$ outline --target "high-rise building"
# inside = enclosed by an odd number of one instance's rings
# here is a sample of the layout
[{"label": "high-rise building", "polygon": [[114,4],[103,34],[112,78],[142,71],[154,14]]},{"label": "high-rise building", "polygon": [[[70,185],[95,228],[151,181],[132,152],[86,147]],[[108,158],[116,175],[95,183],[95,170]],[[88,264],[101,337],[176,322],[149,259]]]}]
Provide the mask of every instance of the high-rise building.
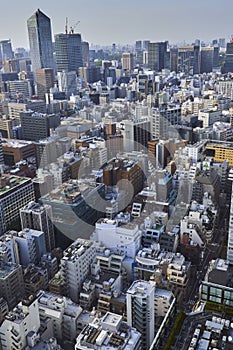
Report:
[{"label": "high-rise building", "polygon": [[208,73],[212,72],[213,68],[213,67],[214,49],[211,47],[202,47],[201,50],[200,70],[200,73]]},{"label": "high-rise building", "polygon": [[122,55],[122,69],[123,69],[131,71],[133,68],[134,63],[133,54],[129,52],[124,52]]},{"label": "high-rise building", "polygon": [[136,52],[137,51],[141,51],[142,49],[142,42],[143,41],[139,40],[137,42],[136,40],[135,47]]},{"label": "high-rise building", "polygon": [[92,66],[90,67],[80,67],[79,70],[78,74],[80,78],[85,79],[83,80],[87,83],[91,83],[98,82],[100,79],[101,81],[101,74],[100,67]]},{"label": "high-rise building", "polygon": [[11,40],[4,40],[0,41],[0,64],[4,61],[13,59],[14,56],[11,43]]},{"label": "high-rise building", "polygon": [[[200,43],[199,45],[195,44],[193,48],[193,74],[199,74],[200,72],[200,61],[201,57],[200,48]],[[207,60],[204,60],[205,56],[204,54],[203,56],[203,65],[204,67],[204,62]],[[206,63],[205,64],[206,66]],[[211,70],[212,72],[212,69]]]},{"label": "high-rise building", "polygon": [[225,74],[223,73],[233,72],[233,37],[229,43],[227,43],[226,51],[225,62],[222,68],[222,73]]},{"label": "high-rise building", "polygon": [[50,92],[50,87],[51,89],[54,85],[54,73],[53,69],[49,68],[44,68],[42,69],[36,69],[35,72],[36,93],[39,99],[44,100],[45,98],[45,94]]},{"label": "high-rise building", "polygon": [[26,228],[30,228],[44,232],[47,251],[51,251],[55,246],[54,231],[52,220],[52,211],[51,206],[47,205],[41,205],[35,202],[31,202],[21,209],[20,210],[20,214],[22,229]]},{"label": "high-rise building", "polygon": [[82,41],[81,46],[82,44],[82,51],[83,65],[85,66],[89,66],[90,62],[89,47],[89,43],[85,41]]},{"label": "high-rise building", "polygon": [[43,13],[39,8],[27,21],[27,24],[29,40],[30,52],[32,64],[32,70],[40,69],[45,68],[54,68],[53,49],[52,44],[51,23],[50,18]]},{"label": "high-rise building", "polygon": [[143,349],[149,349],[153,341],[154,337],[154,324],[155,320],[154,305],[155,283],[150,281],[138,280],[140,281],[134,281],[130,288],[127,291],[126,301],[127,303],[127,322],[131,327],[135,327],[141,334],[142,336],[141,340]]},{"label": "high-rise building", "polygon": [[67,34],[61,33],[55,35],[55,42],[56,62],[57,72],[67,71],[66,72],[74,71],[78,72],[78,68],[83,65],[82,52],[82,48],[81,35],[77,33],[71,33]]},{"label": "high-rise building", "polygon": [[165,41],[166,42],[161,42],[149,43],[148,54],[148,66],[153,70],[160,71],[165,68],[165,57],[167,49],[167,44],[169,44]]},{"label": "high-rise building", "polygon": [[18,227],[19,221],[19,209],[26,205],[29,202],[35,200],[34,191],[33,185],[31,179],[25,178],[4,174],[5,175],[0,177],[1,190],[0,191],[0,235],[4,233],[5,231],[13,228]]}]

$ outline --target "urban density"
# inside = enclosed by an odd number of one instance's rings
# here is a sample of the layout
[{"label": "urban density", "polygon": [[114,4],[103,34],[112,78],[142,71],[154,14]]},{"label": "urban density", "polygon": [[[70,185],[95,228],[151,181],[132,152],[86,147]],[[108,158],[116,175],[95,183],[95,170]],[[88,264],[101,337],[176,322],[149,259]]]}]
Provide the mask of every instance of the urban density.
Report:
[{"label": "urban density", "polygon": [[14,47],[13,40],[0,37],[0,350],[90,350],[233,350],[233,66],[233,38],[214,37],[208,42],[194,38],[192,42],[152,41],[150,37],[125,44],[97,45],[83,40],[78,21],[73,23],[66,16],[59,32],[53,34],[51,18],[41,9],[35,9],[22,26],[26,25],[29,47]]}]

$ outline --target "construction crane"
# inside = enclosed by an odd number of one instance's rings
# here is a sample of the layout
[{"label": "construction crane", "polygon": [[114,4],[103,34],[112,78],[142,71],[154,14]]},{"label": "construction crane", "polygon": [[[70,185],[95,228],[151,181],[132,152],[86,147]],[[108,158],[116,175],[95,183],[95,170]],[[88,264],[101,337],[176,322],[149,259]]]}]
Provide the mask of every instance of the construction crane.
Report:
[{"label": "construction crane", "polygon": [[74,26],[72,26],[71,25],[69,34],[73,34],[74,32],[74,30],[80,22],[81,21],[77,21]]},{"label": "construction crane", "polygon": [[68,17],[66,17],[65,30],[65,34],[68,34]]}]

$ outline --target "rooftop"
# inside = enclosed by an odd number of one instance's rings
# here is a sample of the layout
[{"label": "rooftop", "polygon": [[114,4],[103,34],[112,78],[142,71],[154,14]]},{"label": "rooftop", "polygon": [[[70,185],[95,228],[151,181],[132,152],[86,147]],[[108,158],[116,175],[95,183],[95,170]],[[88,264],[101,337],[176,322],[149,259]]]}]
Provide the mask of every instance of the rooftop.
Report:
[{"label": "rooftop", "polygon": [[19,177],[7,174],[3,174],[0,178],[0,182],[1,186],[0,191],[0,196],[4,194],[17,187],[18,186],[28,182],[29,181],[31,181],[31,179],[27,178]]}]

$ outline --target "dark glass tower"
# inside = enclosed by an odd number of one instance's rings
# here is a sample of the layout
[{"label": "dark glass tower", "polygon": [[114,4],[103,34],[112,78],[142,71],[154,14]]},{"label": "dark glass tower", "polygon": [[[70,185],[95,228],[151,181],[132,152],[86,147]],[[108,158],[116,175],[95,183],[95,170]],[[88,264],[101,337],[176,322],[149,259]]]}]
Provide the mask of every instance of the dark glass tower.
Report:
[{"label": "dark glass tower", "polygon": [[152,69],[153,70],[160,71],[165,68],[165,57],[167,49],[168,43],[166,40],[165,42],[163,42],[149,43],[148,56],[148,67]]},{"label": "dark glass tower", "polygon": [[222,73],[224,73],[233,72],[233,39],[232,37],[231,42],[227,43],[226,54],[225,58],[225,62],[222,68]]},{"label": "dark glass tower", "polygon": [[76,33],[61,33],[55,35],[55,42],[56,62],[57,72],[67,71],[66,72],[74,71],[78,72],[78,68],[83,65],[82,54],[82,50],[81,35]]},{"label": "dark glass tower", "polygon": [[51,23],[50,18],[45,15],[39,8],[27,21],[27,24],[29,40],[30,51],[32,64],[32,70],[35,71],[36,69],[49,68],[54,69],[53,50],[52,44]]}]

